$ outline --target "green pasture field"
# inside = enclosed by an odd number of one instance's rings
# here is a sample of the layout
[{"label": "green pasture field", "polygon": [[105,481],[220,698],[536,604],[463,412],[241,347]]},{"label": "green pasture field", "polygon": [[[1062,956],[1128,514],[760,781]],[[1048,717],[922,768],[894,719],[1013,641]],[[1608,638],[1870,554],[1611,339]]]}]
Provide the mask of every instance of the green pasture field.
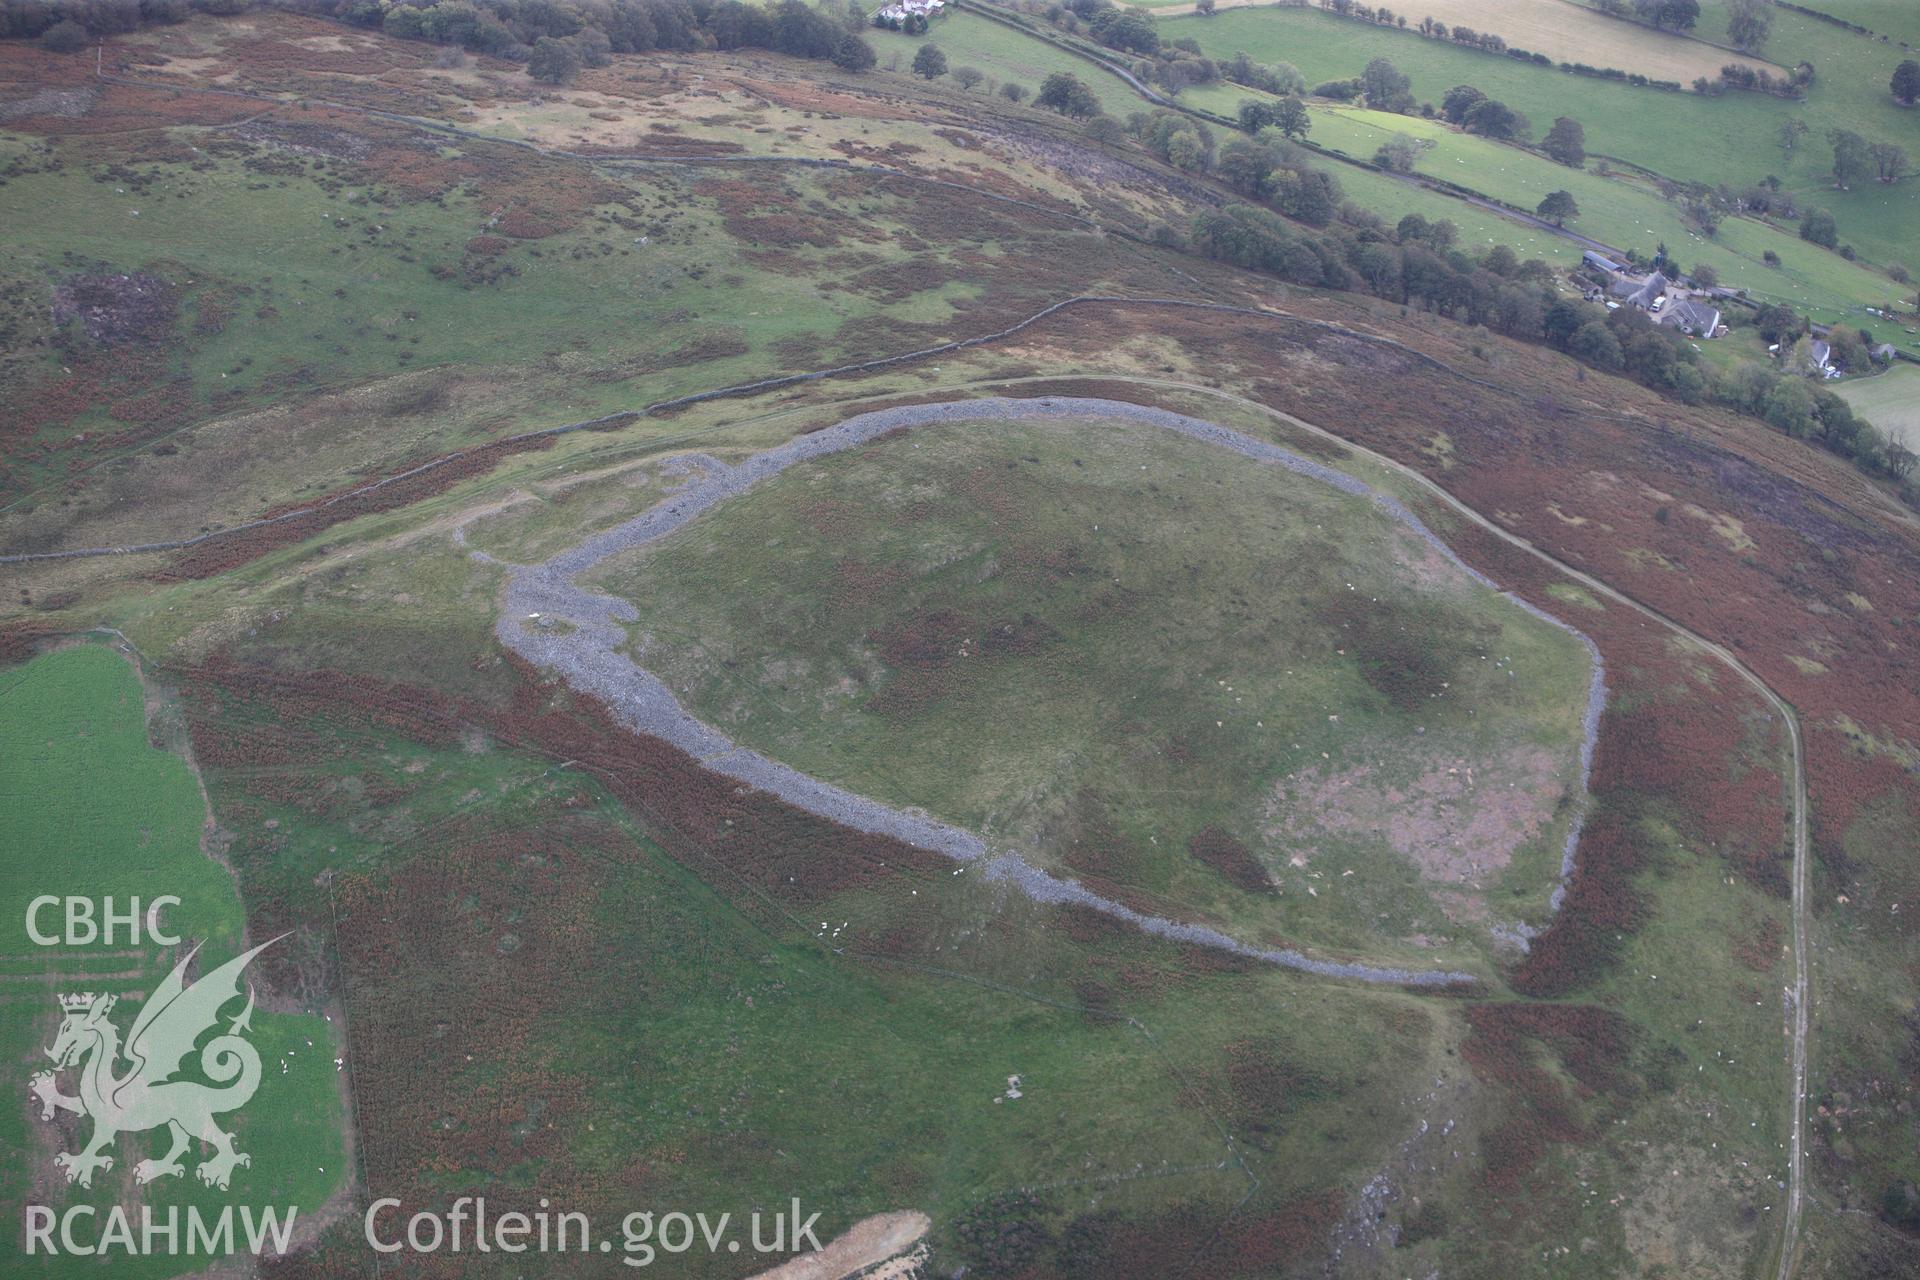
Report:
[{"label": "green pasture field", "polygon": [[[1288,472],[1145,428],[1096,421],[1069,428],[999,424],[935,429],[792,469],[646,551],[625,554],[597,573],[618,595],[644,604],[634,648],[710,722],[791,765],[893,803],[921,806],[1058,870],[1083,870],[1146,890],[1178,907],[1347,951],[1429,966],[1484,945],[1491,921],[1538,917],[1559,862],[1587,682],[1587,657],[1575,637],[1523,614],[1451,569],[1365,502]],[[1314,817],[1340,796],[1362,810],[1374,794],[1448,795],[1465,822],[1510,787],[1542,795],[1527,819],[1474,837],[1495,859],[1473,870],[1447,861],[1445,822],[1388,838]],[[1227,831],[1258,859],[1273,888],[1255,893],[1196,860],[1188,845],[1209,825]],[[1415,689],[1396,686],[1373,663],[1412,667]],[[1415,631],[1443,638],[1401,654],[1397,638]],[[1450,911],[1452,895],[1487,905]]]},{"label": "green pasture field", "polygon": [[[1472,135],[1435,121],[1356,108],[1315,106],[1311,140],[1365,160],[1396,133],[1431,144],[1416,164],[1416,172],[1457,183],[1530,211],[1551,190],[1569,190],[1581,209],[1568,228],[1618,248],[1637,250],[1649,258],[1662,242],[1683,266],[1713,265],[1724,285],[1744,287],[1759,300],[1786,302],[1825,323],[1860,316],[1865,306],[1886,307],[1899,299],[1905,287],[1757,219],[1727,218],[1710,240],[1682,216],[1679,208],[1643,185],[1561,165],[1541,155]],[[1775,269],[1762,262],[1765,251],[1777,253],[1783,265]]]},{"label": "green pasture field", "polygon": [[[1903,0],[1820,0],[1806,6],[1867,28],[1878,36],[1886,36],[1895,42],[1904,41],[1910,45],[1920,45],[1920,12]],[[1702,9],[1719,7],[1718,0],[1710,0]],[[1911,56],[1910,52],[1902,49],[1902,56]]]},{"label": "green pasture field", "polygon": [[1854,409],[1892,437],[1901,440],[1910,448],[1920,449],[1920,367],[1907,363],[1898,363],[1885,372],[1871,377],[1846,379],[1831,386]]},{"label": "green pasture field", "polygon": [[[1029,102],[1047,76],[1057,72],[1071,73],[1092,90],[1107,113],[1123,120],[1132,111],[1147,109],[1148,104],[1125,82],[1090,62],[990,19],[958,10],[935,21],[926,35],[918,36],[872,28],[862,34],[872,44],[883,68],[897,57],[899,72],[910,73],[911,61],[921,44],[933,44],[946,55],[950,70],[963,66],[973,66],[1002,85],[1017,82],[1027,88]],[[998,91],[983,83],[973,91],[982,95]]]},{"label": "green pasture field", "polygon": [[[1386,57],[1411,78],[1416,97],[1436,104],[1453,84],[1472,84],[1528,115],[1537,140],[1560,114],[1582,121],[1590,154],[1616,158],[1677,180],[1743,186],[1775,173],[1804,201],[1833,209],[1844,237],[1877,265],[1919,256],[1913,239],[1915,186],[1911,181],[1888,188],[1875,183],[1847,193],[1830,191],[1825,133],[1836,127],[1912,147],[1912,116],[1892,103],[1885,86],[1901,51],[1780,10],[1775,10],[1775,36],[1766,53],[1779,62],[1810,55],[1822,73],[1803,103],[1743,92],[1711,97],[1638,88],[1624,83],[1565,73],[1307,9],[1261,8],[1162,20],[1165,38],[1192,37],[1217,59],[1243,50],[1259,61],[1288,61],[1299,67],[1309,84],[1357,75],[1372,56]],[[1812,131],[1790,158],[1775,141],[1780,123],[1791,117],[1804,119]]]},{"label": "green pasture field", "polygon": [[[124,1035],[137,1002],[177,963],[179,952],[147,943],[41,948],[24,931],[27,903],[41,894],[113,899],[122,910],[130,897],[179,896],[162,921],[189,946],[205,944],[197,973],[239,951],[244,918],[232,877],[200,848],[207,801],[182,758],[150,744],[143,682],[126,659],[102,643],[60,649],[0,672],[0,842],[9,852],[0,887],[7,930],[0,948],[0,1000],[6,1008],[0,1048],[19,1084],[48,1063],[42,1053],[61,1022],[56,996],[70,991],[107,990],[124,995],[114,1019]],[[24,1260],[21,1204],[47,1203],[58,1213],[73,1204],[195,1207],[211,1215],[227,1204],[294,1206],[305,1216],[318,1209],[346,1174],[334,1029],[325,1016],[256,1010],[250,1038],[263,1060],[262,1083],[249,1106],[217,1118],[237,1130],[236,1149],[252,1156],[252,1165],[236,1170],[227,1193],[202,1186],[192,1169],[208,1149],[196,1143],[183,1158],[188,1172],[135,1190],[131,1169],[140,1158],[165,1153],[164,1135],[122,1136],[111,1172],[96,1173],[91,1190],[68,1188],[50,1159],[56,1150],[78,1150],[92,1122],[65,1116],[43,1126],[36,1106],[15,1105],[0,1122],[0,1143],[17,1156],[0,1180],[0,1194],[10,1206],[1,1246],[13,1260],[14,1275],[97,1276],[100,1261],[75,1256]],[[207,1261],[114,1255],[113,1273],[160,1277],[203,1268]],[[76,1073],[64,1072],[62,1091],[76,1092]]]},{"label": "green pasture field", "polygon": [[1458,245],[1477,255],[1496,245],[1510,246],[1521,259],[1538,258],[1570,266],[1580,260],[1581,246],[1575,242],[1520,223],[1446,195],[1400,181],[1368,167],[1328,166],[1339,182],[1346,198],[1382,217],[1391,227],[1408,213],[1418,213],[1430,221],[1449,220],[1459,229]]}]

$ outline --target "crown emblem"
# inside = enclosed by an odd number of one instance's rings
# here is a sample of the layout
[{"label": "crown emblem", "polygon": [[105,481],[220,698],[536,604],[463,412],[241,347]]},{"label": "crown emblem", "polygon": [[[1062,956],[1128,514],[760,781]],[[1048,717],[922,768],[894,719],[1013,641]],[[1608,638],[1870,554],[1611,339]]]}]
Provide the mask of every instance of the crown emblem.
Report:
[{"label": "crown emblem", "polygon": [[95,999],[95,994],[91,992],[60,995],[59,1002],[64,1012],[85,1012],[91,1008]]}]

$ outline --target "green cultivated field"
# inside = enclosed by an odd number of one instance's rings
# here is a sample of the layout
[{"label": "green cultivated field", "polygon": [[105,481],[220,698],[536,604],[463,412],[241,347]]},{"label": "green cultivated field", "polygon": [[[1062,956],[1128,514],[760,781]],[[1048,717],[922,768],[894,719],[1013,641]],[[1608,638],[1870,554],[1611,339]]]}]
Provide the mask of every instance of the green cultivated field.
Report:
[{"label": "green cultivated field", "polygon": [[[40,948],[23,929],[27,903],[41,894],[147,899],[170,893],[183,901],[162,919],[190,945],[205,942],[199,973],[238,951],[244,918],[231,876],[200,849],[206,800],[180,757],[150,745],[141,681],[127,662],[106,646],[86,645],[54,652],[0,673],[0,842],[8,855],[0,877],[0,1004],[0,1051],[19,1087],[40,1068],[61,1020],[57,995],[86,990],[124,993],[113,1019],[125,1034],[137,1001],[178,961],[176,952],[146,944]],[[237,1130],[236,1148],[253,1156],[252,1166],[236,1170],[228,1193],[203,1187],[192,1171],[205,1150],[196,1144],[183,1158],[187,1172],[135,1190],[130,1173],[138,1159],[165,1154],[165,1136],[154,1132],[120,1138],[111,1172],[96,1174],[90,1191],[67,1187],[51,1160],[55,1150],[76,1151],[92,1124],[63,1115],[43,1125],[37,1108],[16,1103],[0,1121],[0,1145],[29,1156],[0,1174],[0,1196],[9,1206],[1,1246],[20,1275],[100,1275],[100,1261],[82,1258],[23,1260],[20,1205],[109,1205],[196,1206],[211,1215],[227,1204],[296,1206],[310,1215],[343,1180],[342,1119],[333,1027],[321,1016],[254,1012],[251,1039],[262,1059],[262,1083],[249,1106],[216,1119]],[[131,1261],[116,1253],[111,1274],[163,1276],[204,1267],[163,1258]],[[75,1093],[77,1073],[66,1072],[61,1090]]]},{"label": "green cultivated field", "polygon": [[1847,400],[1856,413],[1860,413],[1891,436],[1901,440],[1910,448],[1920,449],[1920,367],[1902,362],[1884,373],[1869,378],[1849,379],[1834,385],[1834,390]]},{"label": "green cultivated field", "polygon": [[[1180,914],[1196,912],[1331,947],[1425,965],[1470,958],[1492,922],[1539,917],[1559,859],[1588,664],[1576,638],[1520,613],[1461,575],[1365,502],[1280,469],[1145,428],[1092,421],[1069,429],[1000,424],[937,428],[791,469],[666,541],[602,569],[602,579],[646,613],[633,629],[636,651],[712,723],[789,764],[894,803],[921,806],[1045,864],[1145,889]],[[1244,847],[1242,871],[1189,847],[1209,827]]]},{"label": "green cultivated field", "polygon": [[[923,43],[933,44],[946,54],[950,69],[973,65],[1000,84],[1019,83],[1029,91],[1029,101],[1047,75],[1062,71],[1076,76],[1095,93],[1107,113],[1123,120],[1130,111],[1143,110],[1149,105],[1123,81],[1090,62],[994,21],[964,12],[952,12],[938,20],[924,37],[870,28],[862,34],[873,46],[883,68],[897,56],[901,73],[908,72],[915,53]],[[984,83],[973,91],[982,94],[992,91]]]},{"label": "green cultivated field", "polygon": [[[1803,56],[1813,59],[1819,77],[1804,103],[1739,92],[1716,97],[1664,92],[1541,68],[1309,9],[1265,8],[1225,12],[1211,18],[1181,17],[1162,22],[1164,38],[1193,37],[1212,57],[1223,58],[1242,50],[1259,61],[1288,61],[1299,67],[1309,83],[1357,75],[1371,57],[1386,57],[1410,77],[1416,97],[1436,104],[1451,85],[1472,84],[1529,116],[1537,139],[1558,115],[1571,115],[1584,123],[1589,153],[1614,157],[1678,180],[1741,186],[1776,173],[1804,200],[1832,208],[1843,233],[1875,264],[1902,261],[1914,253],[1915,183],[1887,187],[1872,183],[1850,193],[1832,192],[1825,176],[1830,156],[1823,137],[1830,128],[1846,128],[1914,149],[1914,117],[1891,103],[1885,84],[1902,51],[1777,9],[1768,57],[1788,64]],[[1790,160],[1777,148],[1776,130],[1789,117],[1803,118],[1812,131]]]},{"label": "green cultivated field", "polygon": [[[1895,41],[1904,41],[1911,45],[1920,45],[1920,10],[1905,0],[1820,0],[1806,6],[1867,28],[1878,35],[1884,35]],[[1710,0],[1714,7],[1719,7],[1718,0]]]}]

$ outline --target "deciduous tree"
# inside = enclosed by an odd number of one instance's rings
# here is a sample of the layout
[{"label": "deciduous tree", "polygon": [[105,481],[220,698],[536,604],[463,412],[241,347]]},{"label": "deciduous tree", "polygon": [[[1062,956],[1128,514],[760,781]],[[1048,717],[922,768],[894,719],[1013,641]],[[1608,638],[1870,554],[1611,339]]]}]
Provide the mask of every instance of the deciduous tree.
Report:
[{"label": "deciduous tree", "polygon": [[1809,210],[1803,218],[1799,228],[1800,239],[1831,249],[1838,245],[1837,226],[1831,213],[1822,209]]},{"label": "deciduous tree", "polygon": [[1729,0],[1728,38],[1735,47],[1749,53],[1756,52],[1764,46],[1770,33],[1771,14],[1768,0]]},{"label": "deciduous tree", "polygon": [[1469,85],[1459,85],[1449,89],[1442,97],[1442,112],[1449,121],[1456,124],[1464,123],[1466,113],[1479,103],[1486,100],[1486,95],[1476,87]]},{"label": "deciduous tree", "polygon": [[1485,99],[1475,104],[1466,112],[1463,122],[1468,131],[1492,138],[1517,141],[1525,141],[1531,128],[1523,115],[1497,100]]},{"label": "deciduous tree", "polygon": [[871,69],[876,63],[876,53],[864,38],[849,32],[841,41],[835,52],[833,62],[844,71],[858,73]]},{"label": "deciduous tree", "polygon": [[1305,139],[1311,127],[1311,116],[1303,101],[1289,96],[1276,105],[1273,126],[1290,139]]},{"label": "deciduous tree", "polygon": [[54,53],[72,53],[88,45],[89,39],[85,28],[71,19],[64,19],[47,28],[42,34],[39,41],[41,48]]},{"label": "deciduous tree", "polygon": [[1910,106],[1920,99],[1920,63],[1910,59],[1901,62],[1896,68],[1891,78],[1890,89],[1893,97],[1902,104]]},{"label": "deciduous tree", "polygon": [[581,59],[573,44],[569,41],[542,35],[534,44],[527,63],[528,74],[534,79],[544,83],[561,84],[571,79],[581,68]]},{"label": "deciduous tree", "polygon": [[1073,117],[1088,118],[1100,112],[1099,102],[1092,90],[1071,73],[1056,72],[1047,76],[1036,99],[1038,104]]},{"label": "deciduous tree", "polygon": [[1849,189],[1858,182],[1866,180],[1875,174],[1867,142],[1860,135],[1850,130],[1837,129],[1830,131],[1828,137],[1833,150],[1832,172],[1835,186],[1841,189]]},{"label": "deciduous tree", "polygon": [[946,56],[937,46],[929,43],[921,46],[916,53],[911,65],[913,72],[930,81],[947,73],[948,66]]},{"label": "deciduous tree", "polygon": [[1584,128],[1577,120],[1563,116],[1556,119],[1552,127],[1542,141],[1542,149],[1553,159],[1563,164],[1577,168],[1583,165],[1586,155],[1584,148]]},{"label": "deciduous tree", "polygon": [[1789,118],[1781,122],[1776,132],[1777,144],[1790,160],[1794,147],[1809,131],[1809,126],[1800,118]]},{"label": "deciduous tree", "polygon": [[1537,207],[1536,211],[1538,215],[1551,221],[1557,226],[1563,225],[1566,221],[1579,216],[1579,210],[1575,199],[1568,191],[1556,190],[1544,197]]},{"label": "deciduous tree", "polygon": [[1402,111],[1411,105],[1410,79],[1385,58],[1374,58],[1366,65],[1361,76],[1362,90],[1368,106],[1381,110]]},{"label": "deciduous tree", "polygon": [[1904,176],[1909,167],[1907,154],[1903,148],[1889,143],[1872,143],[1869,148],[1869,153],[1877,178],[1883,183],[1892,183]]}]

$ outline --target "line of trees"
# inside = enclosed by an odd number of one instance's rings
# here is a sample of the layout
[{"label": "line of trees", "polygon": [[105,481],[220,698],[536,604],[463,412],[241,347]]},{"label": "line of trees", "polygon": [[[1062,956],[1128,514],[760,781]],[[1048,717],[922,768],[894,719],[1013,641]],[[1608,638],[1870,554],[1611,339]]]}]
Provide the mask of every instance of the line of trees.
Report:
[{"label": "line of trees", "polygon": [[1696,93],[1706,96],[1716,96],[1729,90],[1758,92],[1796,100],[1804,98],[1807,87],[1811,85],[1815,77],[1813,65],[1803,60],[1795,66],[1785,79],[1775,77],[1766,68],[1755,68],[1742,64],[1734,63],[1723,65],[1717,79],[1710,80],[1704,76],[1696,78],[1692,87]]},{"label": "line of trees", "polygon": [[1698,0],[1599,0],[1598,7],[1604,12],[1614,16],[1629,17],[1667,30],[1680,31],[1692,30],[1701,15]]},{"label": "line of trees", "polygon": [[[385,4],[380,0],[262,0],[273,8],[334,18],[402,38],[422,40],[527,63],[530,75],[552,83],[562,83],[584,66],[603,66],[611,53],[762,48],[804,58],[829,60],[855,72],[875,65],[873,51],[859,35],[868,19],[859,0],[848,0],[842,8],[809,5],[800,0],[776,0],[766,4],[736,0],[452,0]],[[233,15],[252,7],[254,0],[0,0],[0,36],[45,36],[67,23],[94,37],[134,30],[145,23],[182,21],[191,10]],[[65,27],[55,39],[72,42]]]},{"label": "line of trees", "polygon": [[89,37],[127,33],[150,24],[168,24],[183,21],[194,11],[225,15],[237,14],[252,6],[253,0],[0,0],[0,38],[39,38],[56,51],[71,51],[89,42]]},{"label": "line of trees", "polygon": [[[1758,417],[1782,432],[1826,448],[1868,472],[1904,481],[1915,474],[1916,455],[1853,413],[1842,398],[1807,378],[1752,361],[1728,371],[1702,364],[1692,344],[1675,329],[1655,324],[1636,308],[1607,309],[1557,294],[1552,266],[1538,259],[1521,260],[1504,244],[1475,257],[1458,247],[1454,225],[1411,214],[1390,228],[1377,215],[1347,203],[1325,228],[1309,229],[1288,221],[1267,204],[1241,203],[1197,214],[1190,229],[1189,248],[1211,257],[1305,286],[1367,293],[1516,338],[1548,345],[1599,371],[1619,373],[1689,403],[1714,403]],[[1243,190],[1262,194],[1275,189],[1270,161],[1297,180],[1308,166],[1284,155],[1253,157],[1238,139],[1219,153],[1219,175]],[[1785,307],[1764,309],[1754,322],[1786,348],[1806,339],[1807,323]],[[1872,337],[1865,332],[1837,329],[1828,337],[1862,353]]]},{"label": "line of trees", "polygon": [[[1445,119],[1471,132],[1495,139],[1525,143],[1529,141],[1532,127],[1526,116],[1501,101],[1491,98],[1475,86],[1462,84],[1449,89],[1443,96],[1439,112]],[[1584,130],[1580,131],[1579,139],[1584,159]]]},{"label": "line of trees", "polygon": [[608,54],[714,49],[761,48],[809,59],[830,60],[845,69],[858,71],[874,66],[874,52],[859,34],[867,22],[864,9],[853,2],[838,10],[811,6],[800,0],[777,0],[770,4],[725,0],[718,4],[665,0],[446,0],[437,3],[384,5],[378,0],[274,0],[279,6],[322,12],[356,25],[377,27],[391,35],[453,45],[473,51],[528,62],[529,74],[555,84],[566,81],[581,66],[603,65]]}]

